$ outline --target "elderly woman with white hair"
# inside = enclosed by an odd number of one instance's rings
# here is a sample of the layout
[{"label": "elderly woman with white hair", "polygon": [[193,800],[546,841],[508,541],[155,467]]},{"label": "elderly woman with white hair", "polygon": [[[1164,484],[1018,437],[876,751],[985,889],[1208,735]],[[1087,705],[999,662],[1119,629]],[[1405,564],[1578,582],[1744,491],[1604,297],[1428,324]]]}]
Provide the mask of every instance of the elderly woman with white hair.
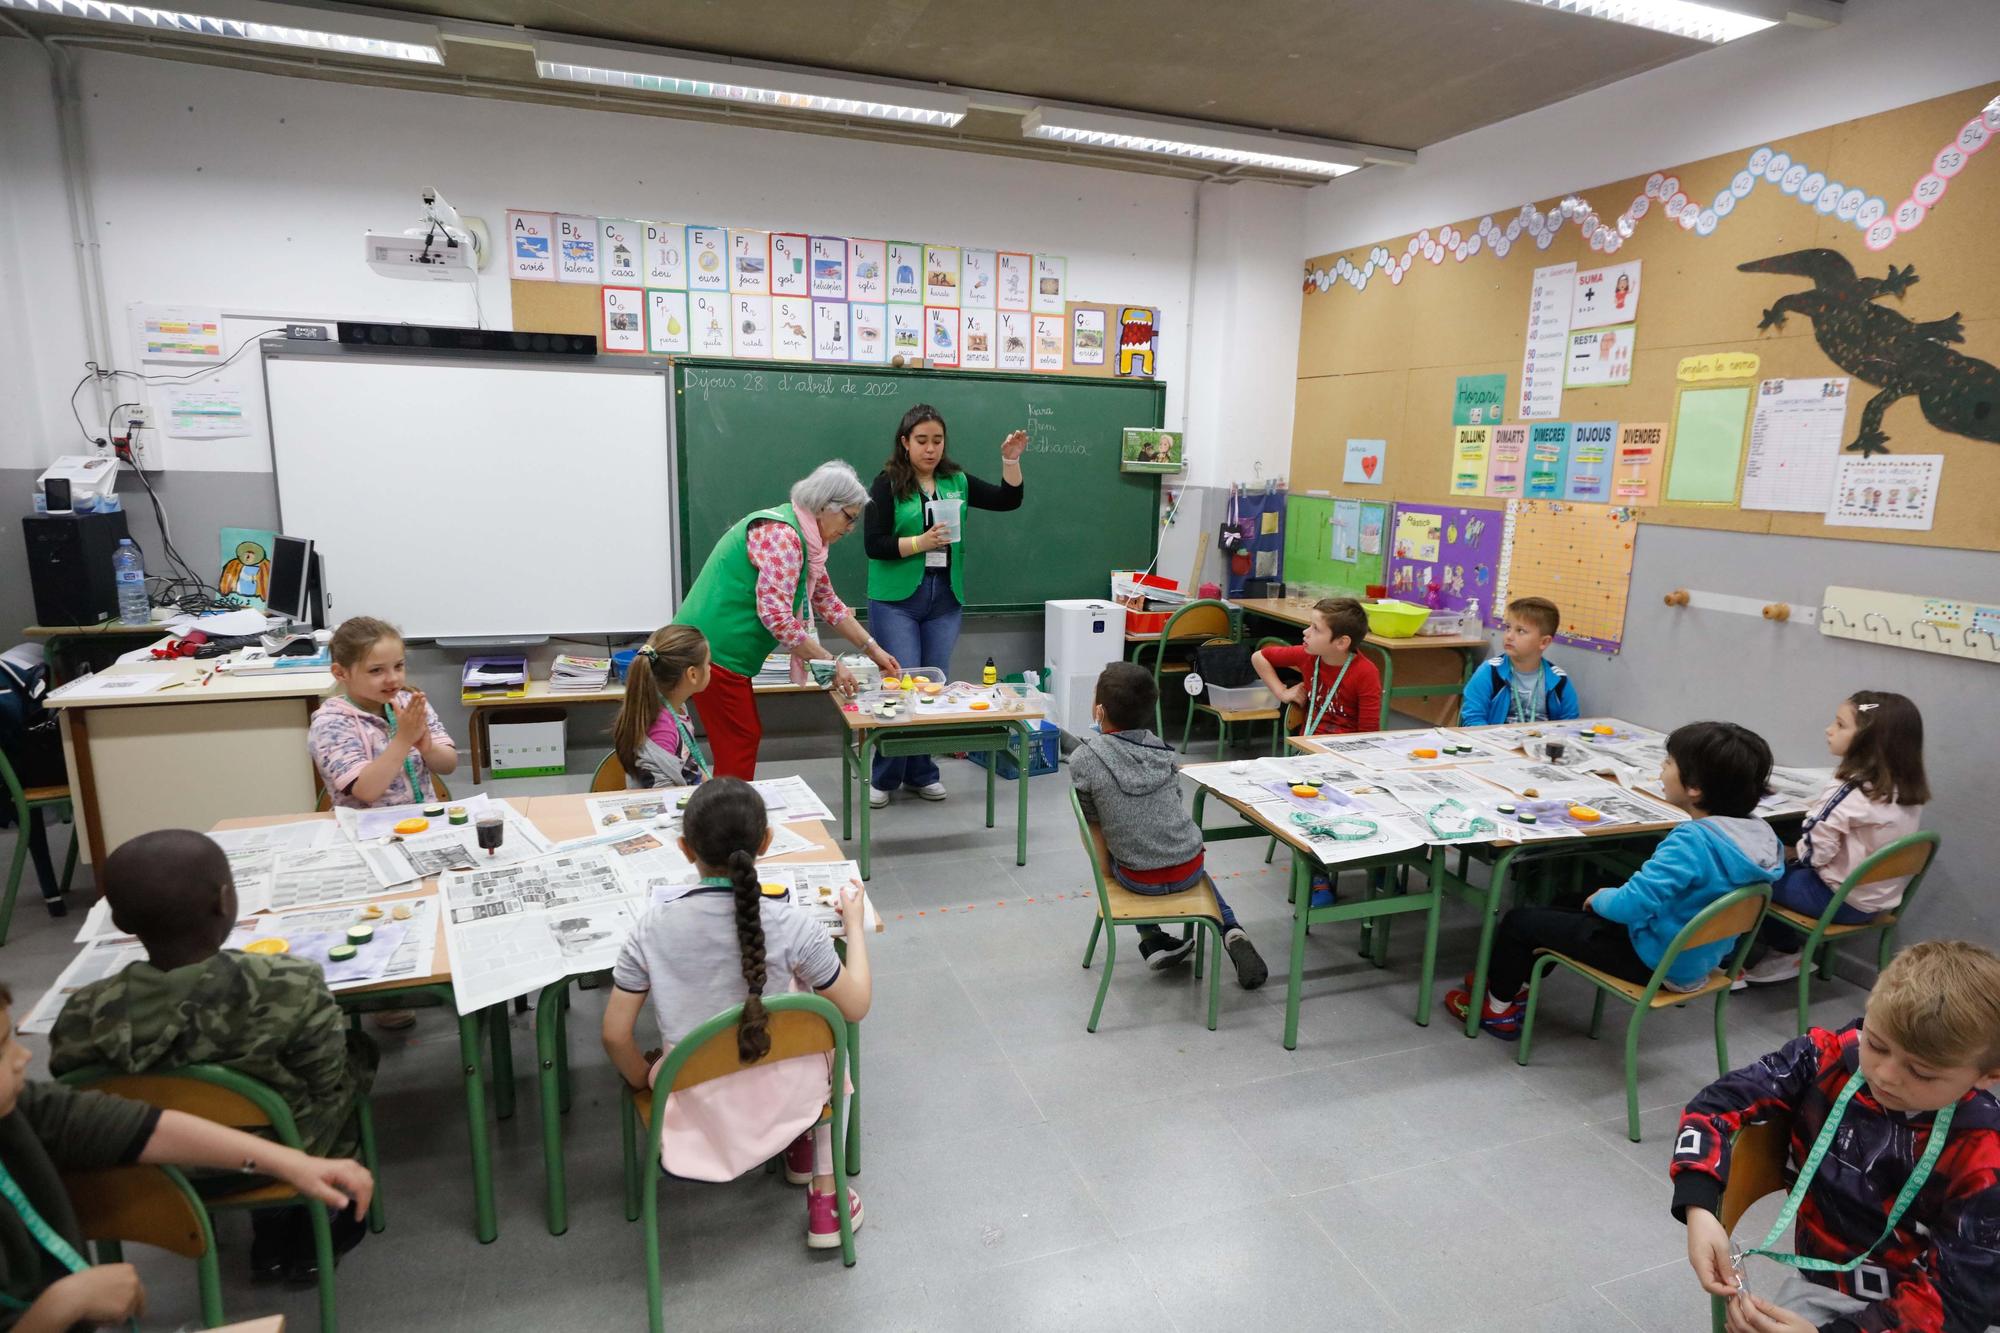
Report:
[{"label": "elderly woman with white hair", "polygon": [[[753,779],[762,730],[751,681],[772,651],[781,646],[800,662],[831,657],[815,633],[815,625],[840,633],[888,673],[901,672],[900,664],[862,628],[836,594],[826,570],[826,547],[856,529],[870,495],[849,463],[830,460],[793,486],[788,503],[749,514],[721,535],[676,615],[675,623],[698,627],[709,640],[712,668],[710,684],[692,699],[712,745],[715,775]],[[835,688],[852,693],[856,681],[844,666],[836,672]]]}]

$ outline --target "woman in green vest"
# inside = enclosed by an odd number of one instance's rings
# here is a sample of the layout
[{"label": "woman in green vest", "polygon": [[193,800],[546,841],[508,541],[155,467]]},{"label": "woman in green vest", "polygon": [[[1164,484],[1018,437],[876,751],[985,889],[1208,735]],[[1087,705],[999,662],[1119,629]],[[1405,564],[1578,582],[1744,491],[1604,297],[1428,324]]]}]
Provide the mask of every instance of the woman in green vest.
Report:
[{"label": "woman in green vest", "polygon": [[[863,629],[835,593],[826,570],[826,547],[855,529],[870,498],[850,464],[830,460],[791,488],[789,503],[748,514],[720,537],[673,620],[700,629],[709,641],[712,671],[709,686],[690,700],[708,734],[714,754],[714,775],[753,780],[762,729],[751,682],[775,648],[783,646],[799,664],[832,656],[816,637],[815,622],[842,635],[889,673],[900,673],[900,662]],[[844,665],[835,671],[835,689],[852,694],[857,682]]]},{"label": "woman in green vest", "polygon": [[[969,474],[946,455],[946,425],[937,408],[921,403],[905,412],[890,457],[872,485],[864,539],[868,563],[869,623],[881,641],[902,661],[948,672],[962,621],[965,518],[969,509],[1018,510],[1024,497],[1020,460],[1029,440],[1025,431],[1015,430],[1001,442],[1002,482],[996,485]],[[927,755],[874,760],[870,805],[880,808],[897,788],[907,784],[923,799],[938,801],[947,797],[936,762]]]}]

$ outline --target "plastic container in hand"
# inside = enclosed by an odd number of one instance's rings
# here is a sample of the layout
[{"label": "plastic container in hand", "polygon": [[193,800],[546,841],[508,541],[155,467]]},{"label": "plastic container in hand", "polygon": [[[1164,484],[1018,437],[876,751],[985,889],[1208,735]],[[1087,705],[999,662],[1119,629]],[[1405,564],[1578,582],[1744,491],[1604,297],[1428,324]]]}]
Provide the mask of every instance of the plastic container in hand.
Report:
[{"label": "plastic container in hand", "polygon": [[117,590],[119,622],[126,625],[144,625],[150,621],[150,606],[145,587],[145,574],[141,555],[133,541],[128,537],[119,539],[113,555],[114,576]]}]

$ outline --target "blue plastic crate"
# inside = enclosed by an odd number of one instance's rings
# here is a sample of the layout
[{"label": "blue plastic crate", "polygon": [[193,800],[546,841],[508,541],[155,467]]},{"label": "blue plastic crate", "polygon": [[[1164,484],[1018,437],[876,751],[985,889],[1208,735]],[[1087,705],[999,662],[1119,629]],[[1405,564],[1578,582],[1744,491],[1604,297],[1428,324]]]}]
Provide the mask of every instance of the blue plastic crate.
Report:
[{"label": "blue plastic crate", "polygon": [[[1060,729],[1051,722],[1044,721],[1036,724],[1036,734],[1031,746],[1030,777],[1054,772],[1058,770],[1060,751]],[[1018,765],[1013,754],[1003,751],[969,753],[964,757],[984,767],[990,757],[996,762],[995,771],[999,777],[1014,781],[1018,776]]]}]

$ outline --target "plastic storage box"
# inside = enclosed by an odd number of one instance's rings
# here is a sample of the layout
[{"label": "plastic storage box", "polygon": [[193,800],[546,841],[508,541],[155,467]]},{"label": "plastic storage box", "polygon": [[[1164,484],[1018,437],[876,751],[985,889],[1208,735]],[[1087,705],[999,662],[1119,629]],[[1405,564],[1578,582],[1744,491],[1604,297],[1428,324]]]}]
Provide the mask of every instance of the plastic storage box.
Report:
[{"label": "plastic storage box", "polygon": [[[1053,723],[1044,721],[1036,724],[1036,733],[1030,747],[1030,777],[1057,771],[1059,763],[1061,730]],[[965,757],[984,768],[990,758],[994,761],[996,774],[1003,779],[1016,780],[1019,776],[1018,765],[1013,755],[1005,751],[968,753]]]},{"label": "plastic storage box", "polygon": [[1229,711],[1252,710],[1277,707],[1277,697],[1260,681],[1249,685],[1238,687],[1207,686],[1205,702],[1213,708]]}]

